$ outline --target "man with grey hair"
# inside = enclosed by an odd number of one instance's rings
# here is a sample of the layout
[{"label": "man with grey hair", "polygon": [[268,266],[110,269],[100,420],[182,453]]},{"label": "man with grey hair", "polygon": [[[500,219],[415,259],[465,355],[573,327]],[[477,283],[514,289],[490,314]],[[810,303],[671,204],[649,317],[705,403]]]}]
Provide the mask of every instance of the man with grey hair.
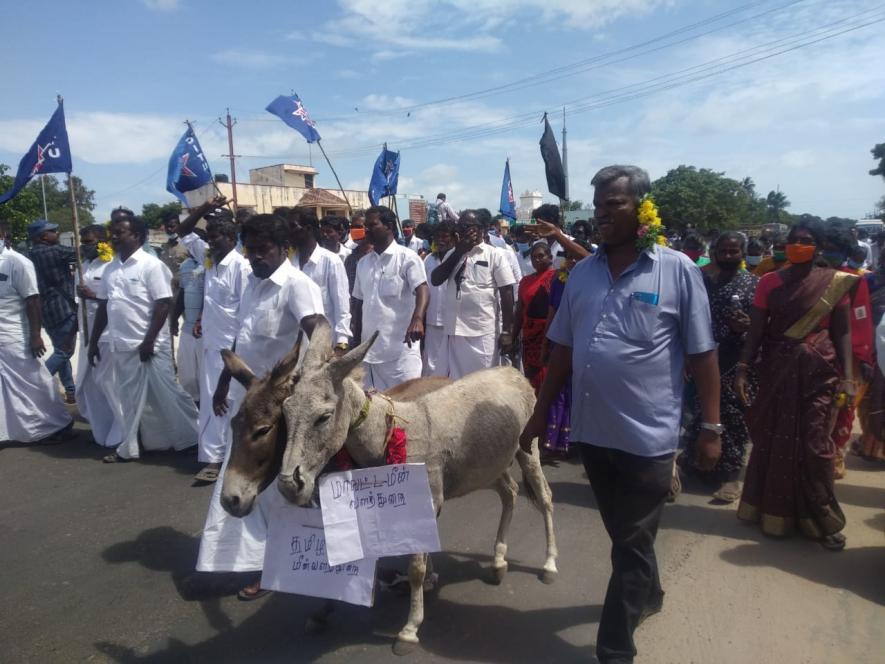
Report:
[{"label": "man with grey hair", "polygon": [[697,384],[703,420],[697,446],[699,466],[712,468],[721,453],[719,411],[719,374],[708,301],[700,270],[685,255],[654,244],[646,248],[640,240],[639,202],[651,190],[647,172],[634,166],[609,166],[593,176],[595,217],[604,243],[598,251],[571,270],[559,308],[547,335],[556,344],[535,409],[519,441],[525,450],[531,450],[534,439],[544,435],[548,410],[571,373],[572,379],[572,440],[577,442],[606,529],[612,541],[612,569],[597,636],[597,657],[605,664],[632,662],[636,652],[632,634],[643,619],[661,610],[664,601],[653,544],[670,483],[673,460],[678,445],[682,402],[683,369],[686,362]]}]

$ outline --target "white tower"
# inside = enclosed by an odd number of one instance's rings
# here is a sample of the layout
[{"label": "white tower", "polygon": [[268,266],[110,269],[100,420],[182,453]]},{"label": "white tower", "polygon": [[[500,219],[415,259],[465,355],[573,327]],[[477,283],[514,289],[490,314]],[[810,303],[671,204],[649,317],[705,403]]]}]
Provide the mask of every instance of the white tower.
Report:
[{"label": "white tower", "polygon": [[541,205],[544,196],[538,191],[530,191],[526,190],[520,197],[520,204],[517,213],[517,220],[520,222],[526,222],[530,220],[532,211]]}]

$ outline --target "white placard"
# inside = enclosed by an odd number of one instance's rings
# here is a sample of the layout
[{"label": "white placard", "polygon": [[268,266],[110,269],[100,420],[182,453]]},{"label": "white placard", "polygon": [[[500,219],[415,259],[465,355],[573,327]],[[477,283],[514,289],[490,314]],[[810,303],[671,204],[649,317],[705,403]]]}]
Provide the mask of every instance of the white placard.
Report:
[{"label": "white placard", "polygon": [[291,505],[280,505],[274,509],[269,520],[261,587],[276,591],[340,600],[354,604],[372,607],[375,580],[376,558],[349,561],[343,564],[330,564],[326,554],[326,540],[320,510],[302,508]]},{"label": "white placard", "polygon": [[437,522],[432,500],[426,466],[422,462],[360,469],[328,474],[320,478],[319,491],[329,562],[336,565],[364,558],[440,551],[440,545]]}]

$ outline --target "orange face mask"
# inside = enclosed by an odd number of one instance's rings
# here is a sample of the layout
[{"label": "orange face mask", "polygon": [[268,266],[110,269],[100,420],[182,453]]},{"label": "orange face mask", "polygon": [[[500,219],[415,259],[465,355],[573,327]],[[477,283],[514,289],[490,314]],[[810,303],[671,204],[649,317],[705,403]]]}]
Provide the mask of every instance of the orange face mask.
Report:
[{"label": "orange face mask", "polygon": [[810,262],[814,258],[816,251],[816,245],[792,244],[786,244],[786,256],[789,263],[798,264]]},{"label": "orange face mask", "polygon": [[351,228],[350,231],[350,238],[355,241],[363,240],[365,236],[365,228]]}]

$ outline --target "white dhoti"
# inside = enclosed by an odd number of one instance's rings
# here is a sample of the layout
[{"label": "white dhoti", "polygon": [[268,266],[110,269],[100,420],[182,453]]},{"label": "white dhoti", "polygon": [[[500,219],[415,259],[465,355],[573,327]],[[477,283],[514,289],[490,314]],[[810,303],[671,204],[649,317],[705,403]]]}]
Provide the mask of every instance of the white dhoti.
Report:
[{"label": "white dhoti", "polygon": [[425,327],[424,348],[423,367],[422,376],[447,376],[447,336],[443,326],[428,325]]},{"label": "white dhoti", "polygon": [[448,377],[454,380],[459,379],[470,373],[483,369],[497,366],[498,360],[496,356],[497,344],[496,335],[492,334],[468,337],[451,335],[447,336],[447,359]]},{"label": "white dhoti", "polygon": [[197,444],[197,412],[193,401],[175,380],[170,348],[158,343],[153,357],[148,362],[141,362],[138,350],[124,351],[111,350],[110,344],[102,343],[100,347],[101,358],[96,367],[95,378],[104,393],[122,440],[108,439],[108,446],[118,442],[117,452],[122,458],[133,459],[139,457],[139,432],[143,449],[147,451],[172,449],[182,450]]},{"label": "white dhoti", "polygon": [[[119,443],[122,436],[119,428],[113,432],[114,418],[113,413],[104,394],[96,380],[96,369],[90,366],[87,357],[88,349],[81,335],[77,366],[76,387],[77,403],[80,414],[90,425],[95,442],[102,446],[114,446]],[[109,445],[108,440],[116,441]]]},{"label": "white dhoti", "polygon": [[[224,366],[220,351],[216,349],[203,349],[200,366],[199,383],[200,390],[199,397],[199,436],[198,459],[201,463],[220,463],[225,459],[226,451],[230,446],[231,437],[230,420],[234,412],[231,408],[224,416],[216,416],[213,410],[213,397],[219,378]],[[239,384],[233,383],[231,387],[231,392],[240,388]]]},{"label": "white dhoti", "polygon": [[198,402],[200,398],[200,387],[199,383],[200,371],[200,366],[202,359],[202,338],[195,338],[191,333],[182,331],[178,338],[177,358],[178,380],[180,385],[191,397],[194,402]]},{"label": "white dhoti", "polygon": [[422,362],[419,348],[417,343],[413,343],[412,349],[406,348],[398,358],[387,362],[373,363],[364,362],[365,372],[364,386],[368,389],[374,389],[378,391],[384,391],[409,380],[421,377],[422,369]]},{"label": "white dhoti", "polygon": [[14,441],[24,443],[36,442],[57,432],[71,423],[71,419],[54,384],[52,376],[48,373],[42,360],[34,358],[25,344],[5,344],[0,347],[0,441]]},{"label": "white dhoti", "polygon": [[[274,481],[259,495],[252,511],[244,518],[233,517],[223,509],[220,500],[224,474],[228,464],[231,450],[228,445],[218,481],[214,486],[201,539],[196,569],[205,572],[236,572],[259,571],[263,568],[268,519],[273,509],[285,502]],[[240,386],[234,383],[231,387],[231,413],[237,413],[245,393]]]}]

